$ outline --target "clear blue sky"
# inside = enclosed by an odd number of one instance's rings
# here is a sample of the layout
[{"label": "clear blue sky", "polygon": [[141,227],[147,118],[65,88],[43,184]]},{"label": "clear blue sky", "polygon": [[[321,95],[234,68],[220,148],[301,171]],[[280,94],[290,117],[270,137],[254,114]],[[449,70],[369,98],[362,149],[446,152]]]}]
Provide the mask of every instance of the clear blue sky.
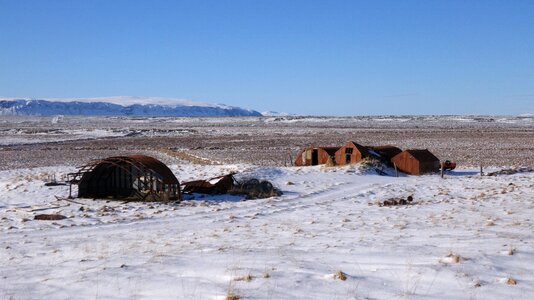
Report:
[{"label": "clear blue sky", "polygon": [[0,96],[50,98],[116,96],[120,95],[173,97],[227,104],[260,110],[272,110],[303,114],[330,115],[403,114],[511,114],[534,113],[534,0],[496,1],[437,1],[294,1],[290,0],[200,1],[150,1],[80,0],[50,1],[0,0]]}]

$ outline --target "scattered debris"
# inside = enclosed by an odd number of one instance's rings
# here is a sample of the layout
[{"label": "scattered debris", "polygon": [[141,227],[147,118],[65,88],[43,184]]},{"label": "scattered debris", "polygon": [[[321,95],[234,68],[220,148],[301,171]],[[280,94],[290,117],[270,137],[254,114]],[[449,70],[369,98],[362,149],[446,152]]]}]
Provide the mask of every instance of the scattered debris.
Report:
[{"label": "scattered debris", "polygon": [[520,168],[503,169],[498,171],[487,173],[487,176],[508,175],[513,175],[511,174],[530,172],[534,172],[534,168],[530,167],[518,167]]},{"label": "scattered debris", "polygon": [[233,176],[236,173],[231,173],[226,175],[216,177],[206,180],[198,180],[186,182],[181,184],[184,186],[183,191],[185,193],[192,193],[215,194],[224,194],[228,192],[233,186],[236,182]]},{"label": "scattered debris", "polygon": [[55,174],[53,175],[49,175],[46,184],[45,182],[45,186],[63,186],[68,184],[68,182],[64,180],[64,177],[60,178],[64,181],[57,181],[56,178]]},{"label": "scattered debris", "polygon": [[58,214],[39,214],[34,216],[34,220],[40,220],[53,221],[66,219],[68,217]]},{"label": "scattered debris", "polygon": [[240,182],[234,178],[235,173],[231,173],[226,175],[216,177],[206,180],[197,180],[183,183],[183,193],[190,193],[213,194],[224,194],[229,193],[235,195],[246,195],[248,199],[265,198],[282,195],[282,192],[273,186],[269,181],[256,179],[257,178],[246,179]]},{"label": "scattered debris", "polygon": [[283,194],[280,190],[274,187],[271,182],[264,180],[261,181],[257,179],[253,178],[244,181],[233,186],[229,193],[232,194],[242,194],[247,195],[247,199],[266,198],[275,196],[279,196]]},{"label": "scattered debris", "polygon": [[400,198],[393,198],[385,200],[377,205],[382,206],[390,206],[405,205],[409,205],[413,204],[413,196],[409,195],[406,199]]},{"label": "scattered debris", "polygon": [[360,169],[361,169],[363,173],[375,173],[382,176],[386,176],[388,175],[388,171],[390,171],[389,167],[385,163],[378,159],[369,157],[362,159],[360,162]]}]

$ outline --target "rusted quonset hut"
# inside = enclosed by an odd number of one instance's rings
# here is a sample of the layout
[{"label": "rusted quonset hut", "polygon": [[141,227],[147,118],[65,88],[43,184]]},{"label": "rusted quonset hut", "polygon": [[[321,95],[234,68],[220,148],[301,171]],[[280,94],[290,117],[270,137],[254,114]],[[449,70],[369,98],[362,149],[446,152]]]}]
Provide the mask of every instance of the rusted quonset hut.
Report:
[{"label": "rusted quonset hut", "polygon": [[440,167],[440,160],[427,149],[410,149],[402,152],[393,157],[391,161],[395,164],[397,169],[405,173],[413,175],[419,175],[425,173],[433,173],[438,172]]},{"label": "rusted quonset hut", "polygon": [[402,152],[403,151],[399,148],[391,145],[385,145],[381,146],[372,146],[368,147],[368,150],[371,155],[372,156],[376,158],[385,163],[391,163],[391,159],[398,154]]},{"label": "rusted quonset hut", "polygon": [[70,181],[78,184],[78,197],[83,198],[110,198],[127,199],[145,201],[160,201],[177,200],[181,199],[180,186],[178,180],[169,168],[163,163],[155,158],[143,155],[132,155],[130,156],[118,156],[94,161],[80,168],[77,173],[70,174],[74,178]]},{"label": "rusted quonset hut", "polygon": [[335,154],[339,147],[309,147],[300,151],[297,155],[295,162],[295,166],[309,166],[325,164],[327,163],[329,159],[335,164]]},{"label": "rusted quonset hut", "polygon": [[368,151],[366,147],[352,141],[349,141],[335,153],[335,161],[337,165],[342,165],[356,163],[360,161],[364,158],[369,157]]}]

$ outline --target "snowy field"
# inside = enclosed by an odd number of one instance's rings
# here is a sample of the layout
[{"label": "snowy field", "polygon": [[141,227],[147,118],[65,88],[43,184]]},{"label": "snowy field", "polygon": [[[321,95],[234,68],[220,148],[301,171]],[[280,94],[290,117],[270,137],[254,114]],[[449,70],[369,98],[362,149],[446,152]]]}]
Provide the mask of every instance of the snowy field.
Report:
[{"label": "snowy field", "polygon": [[[385,116],[336,118],[288,116],[221,118],[72,117],[3,117],[0,122],[0,299],[243,299],[534,299],[534,172],[482,177],[477,166],[484,165],[485,172],[520,166],[534,166],[534,116]],[[141,203],[86,199],[58,200],[69,195],[69,186],[44,186],[54,176],[58,179],[92,159],[136,153],[149,155],[166,162],[181,182],[238,172],[238,178],[256,177],[272,181],[284,194],[278,197],[246,201],[238,196],[189,196],[180,203]],[[301,148],[310,145],[340,145],[352,139],[366,145],[394,144],[402,148],[428,148],[440,158],[458,161],[459,169],[445,175],[405,176],[380,176],[364,165],[344,167],[290,167],[290,159]],[[63,214],[67,219],[53,221],[33,220],[36,214]],[[414,197],[408,205],[382,206],[385,200]]]},{"label": "snowy field", "polygon": [[[52,175],[60,176],[74,170],[74,166],[58,166],[0,171],[0,299],[222,299],[232,295],[245,299],[531,299],[534,293],[534,173],[492,176],[480,176],[475,169],[464,169],[447,174],[443,180],[437,175],[395,177],[378,175],[362,166],[332,168],[320,167],[259,167],[247,164],[209,166],[175,161],[170,167],[181,181],[214,176],[237,170],[242,178],[252,176],[270,180],[285,193],[281,197],[245,201],[236,196],[199,196],[177,204],[133,203],[75,198],[76,203],[57,199],[68,195],[68,186],[47,187],[43,184]],[[413,197],[412,204],[389,207],[377,205],[387,199]],[[39,213],[59,213],[69,218],[57,221],[37,221],[32,218]]]}]

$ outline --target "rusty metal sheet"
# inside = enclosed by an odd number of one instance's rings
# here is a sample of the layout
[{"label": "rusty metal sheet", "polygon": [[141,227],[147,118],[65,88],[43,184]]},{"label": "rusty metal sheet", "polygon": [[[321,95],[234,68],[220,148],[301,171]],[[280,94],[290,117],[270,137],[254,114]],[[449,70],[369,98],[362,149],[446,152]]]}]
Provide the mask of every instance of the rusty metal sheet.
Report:
[{"label": "rusty metal sheet", "polygon": [[185,193],[192,193],[215,194],[223,194],[228,192],[233,186],[235,180],[233,176],[235,173],[225,175],[216,177],[206,180],[198,180],[181,183],[184,186],[183,191]]}]

